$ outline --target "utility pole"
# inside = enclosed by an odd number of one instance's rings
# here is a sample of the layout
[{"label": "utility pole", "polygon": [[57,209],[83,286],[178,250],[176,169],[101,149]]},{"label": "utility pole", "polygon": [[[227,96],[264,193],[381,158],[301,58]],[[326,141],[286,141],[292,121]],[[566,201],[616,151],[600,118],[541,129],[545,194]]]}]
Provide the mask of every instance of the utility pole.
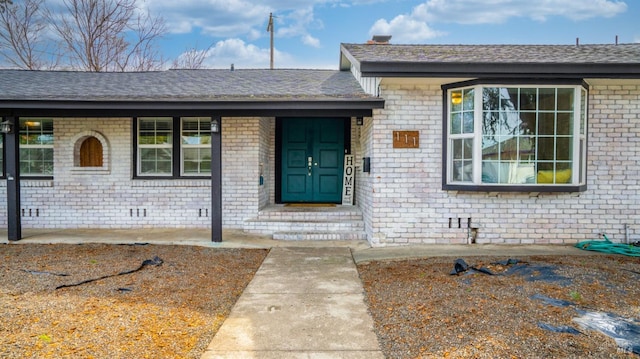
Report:
[{"label": "utility pole", "polygon": [[267,29],[268,32],[270,32],[270,69],[274,69],[274,32],[273,15],[274,14],[270,13]]}]

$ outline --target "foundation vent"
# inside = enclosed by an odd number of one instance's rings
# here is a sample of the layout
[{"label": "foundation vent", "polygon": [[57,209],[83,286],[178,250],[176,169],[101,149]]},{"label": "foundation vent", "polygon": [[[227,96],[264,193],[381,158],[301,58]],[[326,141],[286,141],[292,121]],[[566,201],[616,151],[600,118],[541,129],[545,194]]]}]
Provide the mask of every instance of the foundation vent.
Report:
[{"label": "foundation vent", "polygon": [[137,208],[135,209],[129,209],[130,218],[131,217],[147,217],[147,210],[146,208],[140,209],[141,208]]},{"label": "foundation vent", "polygon": [[458,229],[465,228],[470,228],[471,226],[471,217],[465,218],[456,218],[450,217],[448,220],[448,227],[451,228],[460,228]]},{"label": "foundation vent", "polygon": [[21,213],[22,217],[39,217],[40,213],[40,212],[39,208],[34,209],[28,208],[30,209],[23,209],[25,208],[21,209]]},{"label": "foundation vent", "polygon": [[467,244],[475,244],[477,240],[478,236],[478,228],[477,224],[472,224],[472,217],[463,218],[453,217],[448,217],[448,227],[454,229],[464,229],[467,234]]}]

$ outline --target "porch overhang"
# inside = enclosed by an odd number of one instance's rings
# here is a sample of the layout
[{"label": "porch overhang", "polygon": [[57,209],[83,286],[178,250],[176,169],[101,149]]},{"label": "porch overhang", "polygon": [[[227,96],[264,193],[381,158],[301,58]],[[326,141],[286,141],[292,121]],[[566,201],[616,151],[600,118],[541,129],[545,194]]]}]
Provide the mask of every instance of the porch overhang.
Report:
[{"label": "porch overhang", "polygon": [[[77,117],[130,117],[155,116],[205,116],[220,119],[224,117],[371,117],[374,108],[384,108],[384,100],[375,98],[353,99],[333,99],[293,100],[288,99],[276,100],[193,101],[104,101],[94,100],[90,101],[70,100],[0,100],[0,118],[10,118],[15,122],[21,117],[35,117],[39,116],[72,118]],[[221,161],[221,138],[219,132],[212,139],[212,171],[211,175],[212,201],[212,241],[218,242],[222,240],[222,205],[221,188],[222,184]],[[8,238],[13,241],[21,239],[20,204],[20,175],[12,175],[7,182],[8,220]],[[6,135],[7,149],[16,148],[6,154],[7,168],[11,174],[17,173],[19,161],[16,133]],[[221,121],[222,128],[225,121]]]},{"label": "porch overhang", "polygon": [[[243,70],[177,70],[141,72],[105,73],[61,71],[0,70],[0,117],[9,118],[16,123],[20,117],[39,117],[76,118],[93,117],[108,118],[113,117],[128,118],[152,116],[173,117],[209,117],[220,120],[219,127],[224,129],[226,117],[372,117],[374,109],[384,108],[384,100],[366,94],[358,82],[349,72],[330,70],[274,69]],[[214,242],[221,239],[222,208],[219,190],[221,186],[221,136],[219,132],[212,136],[212,235]],[[17,228],[9,234],[11,240],[20,240],[19,203],[20,182],[18,176],[13,176],[12,184],[8,186],[9,218],[11,228]],[[10,169],[19,167],[19,149],[16,145],[16,150],[7,157],[6,166]],[[7,142],[16,141],[19,130],[17,126]]]},{"label": "porch overhang", "polygon": [[0,116],[15,116],[82,117],[86,116],[95,117],[123,117],[146,116],[192,116],[213,115],[223,117],[277,117],[296,116],[319,117],[367,117],[372,116],[373,109],[384,108],[384,100],[376,98],[358,99],[295,100],[245,100],[223,101],[79,101],[53,100],[6,100],[0,101]]}]

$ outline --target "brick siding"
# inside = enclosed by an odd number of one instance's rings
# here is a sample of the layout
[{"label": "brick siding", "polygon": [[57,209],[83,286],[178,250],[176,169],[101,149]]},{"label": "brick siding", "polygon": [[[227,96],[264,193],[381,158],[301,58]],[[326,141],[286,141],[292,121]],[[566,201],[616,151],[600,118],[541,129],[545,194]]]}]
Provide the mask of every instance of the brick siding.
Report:
[{"label": "brick siding", "polygon": [[[624,239],[626,223],[633,240],[638,240],[640,201],[640,85],[596,85],[589,90],[589,102],[587,191],[579,193],[495,193],[442,191],[442,94],[439,85],[384,82],[380,85],[380,95],[386,100],[385,109],[378,109],[359,127],[352,122],[352,150],[358,166],[356,181],[356,204],[362,211],[369,241],[375,246],[415,243],[467,243],[467,219],[478,228],[477,243],[573,243],[580,240],[595,239],[601,231],[617,242]],[[54,120],[54,180],[23,180],[21,191],[24,228],[145,228],[149,227],[210,228],[210,181],[205,179],[154,180],[132,179],[131,118],[72,118]],[[260,209],[275,202],[275,118],[222,118],[223,172],[223,224],[225,228],[239,228]],[[100,139],[106,155],[103,168],[85,169],[74,166],[78,140],[92,134]],[[420,131],[419,149],[393,149],[392,134],[394,130]],[[362,157],[371,157],[371,173],[362,173]],[[6,226],[6,201],[0,204],[0,225]],[[0,197],[7,198],[4,182],[0,187]]]},{"label": "brick siding", "polygon": [[[638,240],[640,200],[639,190],[640,160],[640,85],[592,86],[589,96],[588,153],[588,191],[580,193],[494,193],[442,191],[442,92],[438,85],[382,83],[380,88],[382,97],[386,100],[385,109],[375,111],[373,119],[366,119],[361,131],[359,146],[365,156],[371,156],[371,174],[360,173],[358,192],[369,238],[373,245],[420,243],[466,243],[468,218],[478,228],[477,243],[574,243],[581,240],[596,239],[602,231],[617,242],[624,240],[625,224],[629,225],[632,240]],[[392,134],[394,130],[420,131],[420,149],[392,149]]]},{"label": "brick siding", "polygon": [[[130,118],[54,118],[54,173],[53,180],[22,179],[21,185],[22,228],[147,228],[151,227],[178,228],[211,228],[211,181],[207,179],[147,179],[132,179],[132,163],[134,159]],[[259,194],[259,148],[263,151],[272,144],[259,141],[261,127],[268,127],[272,120],[253,118],[222,118],[223,184],[223,227],[228,228],[241,228],[244,219],[254,215],[258,208]],[[73,166],[77,142],[89,134],[104,140],[103,149],[105,162],[103,168],[81,168]],[[6,226],[6,200],[0,204],[0,225]],[[1,196],[6,199],[6,188],[4,182],[0,188]]]}]

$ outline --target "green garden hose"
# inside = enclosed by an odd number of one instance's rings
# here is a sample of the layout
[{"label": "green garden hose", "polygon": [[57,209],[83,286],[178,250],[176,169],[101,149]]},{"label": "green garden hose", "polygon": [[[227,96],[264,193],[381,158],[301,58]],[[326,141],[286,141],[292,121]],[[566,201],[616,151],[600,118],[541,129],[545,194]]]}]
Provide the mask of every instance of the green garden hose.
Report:
[{"label": "green garden hose", "polygon": [[619,254],[629,256],[640,257],[640,247],[633,244],[614,243],[609,240],[607,236],[603,233],[604,241],[592,240],[579,242],[574,246],[580,249],[592,251],[595,251],[613,254]]}]

